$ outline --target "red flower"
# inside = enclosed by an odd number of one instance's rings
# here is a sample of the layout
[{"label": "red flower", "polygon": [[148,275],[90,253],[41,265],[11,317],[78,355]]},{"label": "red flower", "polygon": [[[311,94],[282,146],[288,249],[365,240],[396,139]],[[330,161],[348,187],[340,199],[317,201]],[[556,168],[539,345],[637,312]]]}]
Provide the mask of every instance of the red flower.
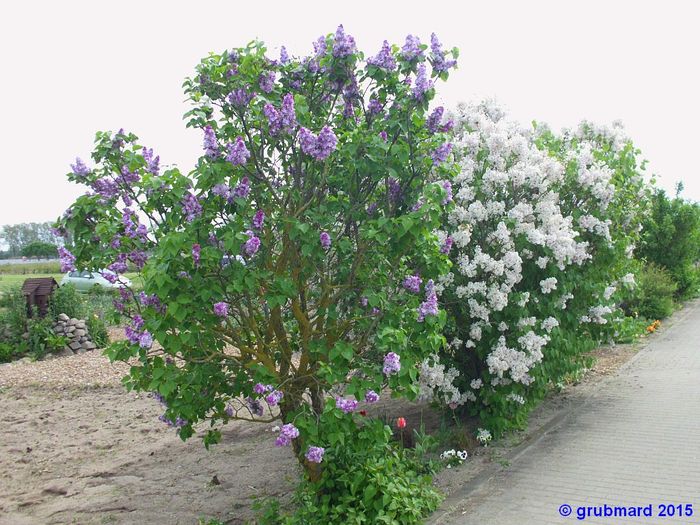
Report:
[{"label": "red flower", "polygon": [[365,416],[367,415],[367,411],[365,410],[360,410],[359,413],[361,416]]},{"label": "red flower", "polygon": [[396,422],[397,428],[401,429],[405,428],[407,423],[405,418],[401,417],[399,417]]}]

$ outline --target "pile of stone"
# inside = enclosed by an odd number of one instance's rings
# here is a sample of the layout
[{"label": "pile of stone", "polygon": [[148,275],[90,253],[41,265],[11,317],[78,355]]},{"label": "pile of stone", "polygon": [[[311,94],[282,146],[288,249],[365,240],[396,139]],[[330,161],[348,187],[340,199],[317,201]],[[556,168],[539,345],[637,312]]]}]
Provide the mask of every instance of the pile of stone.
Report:
[{"label": "pile of stone", "polygon": [[65,314],[59,314],[57,322],[53,328],[57,335],[65,336],[68,340],[68,344],[60,354],[65,355],[76,353],[82,353],[86,351],[95,349],[96,345],[91,339],[87,328],[85,320],[70,318]]}]

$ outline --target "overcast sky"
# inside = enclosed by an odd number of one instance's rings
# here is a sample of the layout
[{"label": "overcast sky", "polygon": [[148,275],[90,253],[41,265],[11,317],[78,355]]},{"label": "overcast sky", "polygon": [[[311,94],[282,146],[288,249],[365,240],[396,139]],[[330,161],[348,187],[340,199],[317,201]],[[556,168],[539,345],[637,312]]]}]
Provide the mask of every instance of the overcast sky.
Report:
[{"label": "overcast sky", "polygon": [[460,47],[459,69],[440,88],[439,100],[447,106],[494,96],[520,121],[545,120],[553,127],[573,126],[584,117],[604,124],[620,118],[664,188],[670,189],[682,179],[686,196],[700,201],[700,175],[696,161],[700,104],[698,9],[693,1],[541,1],[425,2],[357,1],[349,2],[129,1],[3,1],[0,7],[0,56],[2,60],[0,146],[2,166],[0,192],[0,224],[53,220],[84,190],[64,178],[75,155],[88,159],[95,131],[123,128],[136,134],[161,156],[161,164],[176,164],[187,173],[202,150],[200,133],[186,129],[181,118],[186,108],[180,84],[206,53],[239,46],[257,37],[266,41],[273,56],[282,44],[294,55],[309,54],[312,40],[343,23],[366,55],[375,54],[384,39],[401,44],[408,33],[419,35],[426,43],[435,31],[446,47]]}]

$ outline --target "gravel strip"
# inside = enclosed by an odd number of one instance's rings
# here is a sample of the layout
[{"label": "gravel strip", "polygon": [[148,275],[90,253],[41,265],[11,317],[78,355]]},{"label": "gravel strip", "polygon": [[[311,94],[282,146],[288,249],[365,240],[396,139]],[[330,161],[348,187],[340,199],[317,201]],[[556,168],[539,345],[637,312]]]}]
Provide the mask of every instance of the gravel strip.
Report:
[{"label": "gravel strip", "polygon": [[43,388],[87,387],[116,386],[121,383],[121,378],[127,374],[130,368],[128,364],[121,362],[110,363],[109,359],[103,355],[101,350],[93,351],[66,357],[59,357],[35,362],[22,360],[0,365],[0,388],[31,386],[39,386]]}]

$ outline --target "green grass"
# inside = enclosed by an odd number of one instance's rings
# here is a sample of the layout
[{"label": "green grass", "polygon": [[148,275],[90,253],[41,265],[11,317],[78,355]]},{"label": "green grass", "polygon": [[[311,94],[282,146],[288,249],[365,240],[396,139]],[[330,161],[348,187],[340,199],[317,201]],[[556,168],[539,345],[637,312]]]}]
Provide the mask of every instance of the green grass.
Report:
[{"label": "green grass", "polygon": [[56,273],[54,274],[28,274],[24,275],[20,274],[0,274],[0,292],[3,292],[13,288],[21,287],[22,283],[28,278],[49,277],[53,277],[59,283],[64,274]]},{"label": "green grass", "polygon": [[[37,273],[35,274],[0,274],[0,294],[13,288],[19,288],[27,278],[53,277],[59,284],[64,274],[60,273]],[[138,273],[127,273],[124,275],[132,281],[134,289],[139,290],[143,288],[143,284]]]}]

